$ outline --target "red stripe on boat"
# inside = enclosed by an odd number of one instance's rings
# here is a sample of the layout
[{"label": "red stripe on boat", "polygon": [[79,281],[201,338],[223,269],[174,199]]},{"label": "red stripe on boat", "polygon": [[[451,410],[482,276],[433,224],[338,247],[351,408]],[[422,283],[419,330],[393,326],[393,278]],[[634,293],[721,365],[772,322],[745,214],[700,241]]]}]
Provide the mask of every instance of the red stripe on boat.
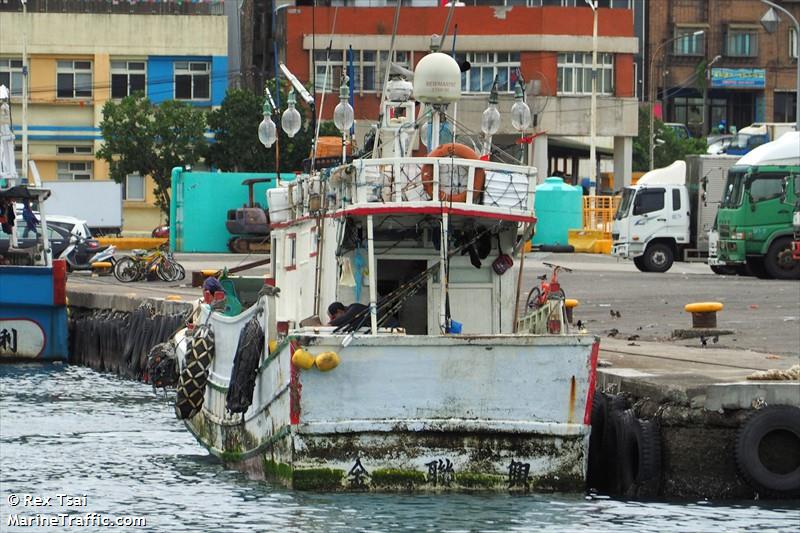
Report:
[{"label": "red stripe on boat", "polygon": [[584,417],[584,424],[587,425],[591,424],[591,416],[594,394],[596,386],[597,366],[599,355],[599,342],[595,342],[592,346],[592,349],[589,362],[590,368],[586,405]]}]

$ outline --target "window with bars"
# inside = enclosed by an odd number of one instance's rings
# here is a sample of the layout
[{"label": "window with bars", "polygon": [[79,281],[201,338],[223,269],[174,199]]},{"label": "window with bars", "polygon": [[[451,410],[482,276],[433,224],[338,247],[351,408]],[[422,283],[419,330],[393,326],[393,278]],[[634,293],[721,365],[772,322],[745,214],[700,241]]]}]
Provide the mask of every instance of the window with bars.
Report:
[{"label": "window with bars", "polygon": [[[374,50],[357,50],[353,49],[353,75],[352,86],[355,93],[381,91],[386,68],[389,64],[388,52],[384,51],[380,53]],[[348,50],[333,50],[329,53],[325,50],[316,50],[314,56],[316,93],[329,92],[337,93],[341,82],[342,72],[347,73],[349,68]],[[395,63],[406,68],[410,68],[411,58],[411,53],[406,51],[395,51]]]},{"label": "window with bars", "polygon": [[19,97],[22,95],[23,83],[23,64],[22,59],[6,58],[0,58],[0,85],[5,85],[9,90],[12,97]]},{"label": "window with bars", "polygon": [[516,72],[520,65],[520,57],[519,52],[469,52],[456,54],[456,61],[462,63],[467,60],[470,64],[470,69],[462,74],[462,91],[468,93],[490,93],[495,78],[498,78],[498,92],[513,92],[516,81]]},{"label": "window with bars", "polygon": [[703,28],[691,27],[677,27],[674,32],[673,54],[677,56],[702,56],[705,52],[705,33],[699,33]]},{"label": "window with bars", "polygon": [[726,37],[726,55],[730,57],[756,57],[758,53],[757,38],[758,31],[755,29],[747,29],[729,28]]},{"label": "window with bars", "polygon": [[92,98],[92,62],[80,60],[59,60],[57,63],[57,98]]},{"label": "window with bars", "polygon": [[202,101],[210,99],[210,62],[176,62],[174,71],[175,95],[175,100],[200,100]]},{"label": "window with bars", "polygon": [[[592,53],[559,53],[557,62],[558,72],[558,95],[573,95],[592,94]],[[597,94],[614,94],[614,74],[613,53],[597,53]]]},{"label": "window with bars", "polygon": [[77,180],[92,180],[92,162],[86,162],[58,161],[57,166],[57,176],[58,180],[76,181]]},{"label": "window with bars", "polygon": [[146,61],[131,61],[115,60],[111,62],[111,94],[112,98],[123,98],[138,92],[144,94],[146,91]]}]

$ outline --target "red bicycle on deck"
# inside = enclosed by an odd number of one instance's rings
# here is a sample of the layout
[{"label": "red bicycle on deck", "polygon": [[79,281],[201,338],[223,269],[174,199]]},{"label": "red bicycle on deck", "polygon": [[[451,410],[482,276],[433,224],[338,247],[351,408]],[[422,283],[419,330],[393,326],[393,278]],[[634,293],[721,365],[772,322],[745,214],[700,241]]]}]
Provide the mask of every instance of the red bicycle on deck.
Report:
[{"label": "red bicycle on deck", "polygon": [[[546,323],[546,332],[552,334],[559,334],[567,327],[566,312],[564,304],[565,294],[558,281],[558,271],[573,272],[568,268],[548,263],[542,263],[553,270],[549,282],[546,273],[536,278],[541,281],[539,285],[532,288],[528,295],[526,302],[526,308],[528,312],[539,316],[538,320]],[[544,310],[545,306],[549,310]]]}]

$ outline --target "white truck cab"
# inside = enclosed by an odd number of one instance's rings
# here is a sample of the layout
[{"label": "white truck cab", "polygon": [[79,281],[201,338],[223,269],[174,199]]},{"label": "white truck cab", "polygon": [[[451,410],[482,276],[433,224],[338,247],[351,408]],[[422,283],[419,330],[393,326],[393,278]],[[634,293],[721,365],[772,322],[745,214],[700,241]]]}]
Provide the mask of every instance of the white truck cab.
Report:
[{"label": "white truck cab", "polygon": [[633,260],[637,268],[644,272],[664,272],[670,269],[678,253],[690,242],[690,205],[688,191],[686,185],[686,163],[680,160],[667,167],[650,171],[643,176],[634,187],[625,187],[612,229],[613,245],[612,254],[618,257]]}]

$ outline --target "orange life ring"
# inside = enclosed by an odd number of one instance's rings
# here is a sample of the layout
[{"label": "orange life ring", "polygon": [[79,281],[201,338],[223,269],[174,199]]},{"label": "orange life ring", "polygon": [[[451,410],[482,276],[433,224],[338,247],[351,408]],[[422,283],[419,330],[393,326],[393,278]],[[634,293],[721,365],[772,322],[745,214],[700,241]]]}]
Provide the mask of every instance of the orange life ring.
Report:
[{"label": "orange life ring", "polygon": [[[456,157],[466,159],[479,159],[479,156],[472,149],[465,145],[458,143],[441,144],[427,155],[427,157]],[[433,164],[427,164],[422,166],[422,176],[423,188],[432,199],[433,195]],[[439,200],[451,202],[467,202],[467,190],[454,194],[447,194],[440,190],[439,193]],[[474,191],[483,191],[485,179],[484,170],[480,168],[476,168],[474,178]]]}]

